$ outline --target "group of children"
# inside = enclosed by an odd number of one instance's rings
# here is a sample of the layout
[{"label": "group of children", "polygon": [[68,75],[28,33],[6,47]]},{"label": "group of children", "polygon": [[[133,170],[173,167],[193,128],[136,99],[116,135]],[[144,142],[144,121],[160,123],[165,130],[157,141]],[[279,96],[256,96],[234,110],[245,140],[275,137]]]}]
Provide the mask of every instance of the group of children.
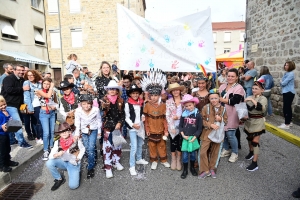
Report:
[{"label": "group of children", "polygon": [[[51,190],[56,190],[65,182],[65,178],[58,172],[57,167],[68,171],[70,189],[76,189],[79,185],[80,161],[85,154],[88,160],[87,169],[87,178],[92,178],[95,174],[94,170],[97,160],[96,141],[100,138],[100,144],[103,154],[102,156],[107,179],[113,177],[112,169],[121,170],[125,169],[120,162],[122,150],[122,145],[114,145],[114,131],[121,130],[124,123],[129,131],[131,149],[130,150],[129,171],[132,176],[137,175],[135,164],[141,164],[145,165],[149,163],[142,156],[142,147],[146,136],[147,138],[152,171],[158,168],[158,160],[165,167],[174,170],[182,170],[183,162],[182,180],[188,176],[188,163],[190,163],[190,171],[192,175],[203,179],[209,176],[216,179],[216,169],[220,154],[221,142],[213,142],[209,137],[211,133],[221,128],[220,123],[227,123],[226,107],[220,104],[220,94],[214,89],[208,94],[209,102],[200,111],[197,107],[199,99],[189,94],[181,95],[185,88],[177,83],[169,84],[167,91],[171,97],[164,104],[161,98],[161,94],[167,83],[166,77],[162,71],[151,71],[147,77],[143,77],[140,88],[134,84],[126,91],[128,99],[125,103],[121,97],[122,88],[113,79],[104,88],[107,94],[98,101],[100,106],[95,105],[94,98],[91,94],[74,95],[72,91],[74,84],[65,81],[61,82],[60,87],[64,94],[61,100],[62,104],[61,108],[68,123],[64,122],[60,124],[55,134],[60,136],[54,144],[46,164],[55,180]],[[5,106],[0,97],[0,126],[0,137],[5,136],[5,125],[9,116],[5,111]],[[18,165],[7,157],[1,157],[0,167],[5,170],[10,166]],[[171,159],[171,165],[168,163],[166,141],[170,139]],[[194,166],[200,161],[199,173]],[[255,147],[250,147],[252,152],[258,153]],[[148,98],[142,99],[141,94],[148,95]],[[259,103],[253,100],[256,108]],[[196,154],[200,148],[199,155]]]}]

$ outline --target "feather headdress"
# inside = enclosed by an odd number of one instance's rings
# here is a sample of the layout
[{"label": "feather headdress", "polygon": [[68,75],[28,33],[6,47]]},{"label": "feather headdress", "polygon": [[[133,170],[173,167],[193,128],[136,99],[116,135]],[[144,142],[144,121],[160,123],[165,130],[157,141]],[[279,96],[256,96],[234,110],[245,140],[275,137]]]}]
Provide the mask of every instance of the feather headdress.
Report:
[{"label": "feather headdress", "polygon": [[160,69],[156,69],[156,70],[152,68],[152,70],[151,68],[149,74],[147,77],[143,77],[141,84],[143,91],[149,92],[149,94],[156,94],[160,95],[162,90],[165,86],[167,83],[167,81],[165,73],[161,70]]}]

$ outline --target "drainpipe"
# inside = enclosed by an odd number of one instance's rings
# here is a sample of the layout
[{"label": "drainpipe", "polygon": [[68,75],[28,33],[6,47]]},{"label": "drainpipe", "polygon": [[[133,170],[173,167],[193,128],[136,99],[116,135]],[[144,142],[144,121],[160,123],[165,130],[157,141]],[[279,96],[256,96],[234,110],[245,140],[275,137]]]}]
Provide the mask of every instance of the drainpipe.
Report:
[{"label": "drainpipe", "polygon": [[62,64],[61,69],[61,77],[63,81],[64,73],[64,69],[63,56],[63,52],[62,39],[62,35],[61,22],[60,13],[60,9],[59,0],[57,0],[58,10],[59,25],[60,37],[60,43],[61,49],[60,47],[61,51],[61,60]]}]

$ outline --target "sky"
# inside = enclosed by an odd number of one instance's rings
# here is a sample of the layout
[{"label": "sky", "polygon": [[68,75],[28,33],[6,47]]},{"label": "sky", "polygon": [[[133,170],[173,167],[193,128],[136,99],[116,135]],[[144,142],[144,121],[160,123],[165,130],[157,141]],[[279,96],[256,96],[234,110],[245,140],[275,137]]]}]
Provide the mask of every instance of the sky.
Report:
[{"label": "sky", "polygon": [[203,10],[210,6],[211,9],[211,14],[212,22],[218,22],[241,21],[245,21],[246,0],[146,0],[146,7],[145,18],[151,20],[159,22],[163,22],[168,21]]}]

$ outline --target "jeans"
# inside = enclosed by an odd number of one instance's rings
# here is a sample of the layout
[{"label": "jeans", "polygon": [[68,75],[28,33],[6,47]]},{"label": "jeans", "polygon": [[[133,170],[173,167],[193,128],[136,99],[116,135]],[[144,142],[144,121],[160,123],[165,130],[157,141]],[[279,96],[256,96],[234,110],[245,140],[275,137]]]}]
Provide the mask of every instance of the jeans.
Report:
[{"label": "jeans", "polygon": [[232,150],[233,153],[238,154],[238,143],[237,139],[235,135],[236,130],[227,130],[229,131],[225,131],[225,136],[223,146],[225,150],[229,150],[229,143],[230,143]]},{"label": "jeans", "polygon": [[55,118],[55,111],[51,110],[48,112],[50,113],[46,113],[46,110],[42,110],[41,108],[39,117],[42,127],[43,131],[43,135],[44,151],[48,151],[50,145],[50,148],[53,147],[54,139]]},{"label": "jeans", "polygon": [[23,116],[24,121],[25,129],[27,133],[27,137],[34,137],[35,139],[36,135],[36,119],[33,114],[22,114]]},{"label": "jeans", "polygon": [[75,166],[70,163],[66,161],[66,162],[58,158],[56,159],[51,159],[46,162],[46,165],[47,167],[50,171],[53,178],[57,180],[61,179],[61,175],[58,171],[57,168],[64,170],[67,170],[69,178],[69,185],[70,189],[75,189],[79,187],[80,177],[80,163]]},{"label": "jeans", "polygon": [[43,131],[41,123],[39,117],[41,107],[34,107],[34,116],[36,120],[36,127],[35,125],[36,129],[35,131],[36,133],[36,138],[39,139],[43,138]]},{"label": "jeans", "polygon": [[[23,133],[22,128],[17,131],[17,132],[10,134],[10,142],[14,141],[14,134],[17,140],[19,145],[24,144],[22,143],[26,143],[26,141],[25,141]],[[12,119],[21,121],[20,114],[17,108],[8,106],[7,107],[6,109],[7,111],[10,115],[12,118]]]},{"label": "jeans", "polygon": [[295,94],[291,92],[286,92],[288,93],[283,93],[283,112],[285,120],[285,124],[290,124],[292,121],[292,103],[295,96]]},{"label": "jeans", "polygon": [[85,133],[82,133],[82,138],[83,144],[86,150],[86,152],[88,156],[88,164],[87,169],[90,170],[94,168],[95,166],[95,155],[96,157],[95,149],[97,137],[97,131],[99,130],[91,130],[91,134],[89,135]]},{"label": "jeans", "polygon": [[263,95],[264,96],[266,97],[268,101],[266,114],[271,115],[272,115],[273,112],[272,111],[271,94],[271,91],[267,91],[269,92],[264,92]]},{"label": "jeans", "polygon": [[252,87],[247,87],[246,89],[245,87],[246,97],[253,95],[251,94],[253,94],[252,91]]},{"label": "jeans", "polygon": [[128,126],[124,125],[122,127],[122,134],[125,139],[127,136],[127,127]]},{"label": "jeans", "polygon": [[182,151],[182,159],[183,163],[188,163],[189,155],[190,157],[190,161],[195,161],[196,159],[196,151],[189,152],[187,151]]},{"label": "jeans", "polygon": [[141,137],[137,136],[137,132],[134,130],[133,129],[129,130],[130,141],[131,143],[130,155],[130,159],[129,161],[130,167],[134,167],[135,166],[135,162],[141,159],[142,159],[142,146],[144,143],[143,139]]}]

